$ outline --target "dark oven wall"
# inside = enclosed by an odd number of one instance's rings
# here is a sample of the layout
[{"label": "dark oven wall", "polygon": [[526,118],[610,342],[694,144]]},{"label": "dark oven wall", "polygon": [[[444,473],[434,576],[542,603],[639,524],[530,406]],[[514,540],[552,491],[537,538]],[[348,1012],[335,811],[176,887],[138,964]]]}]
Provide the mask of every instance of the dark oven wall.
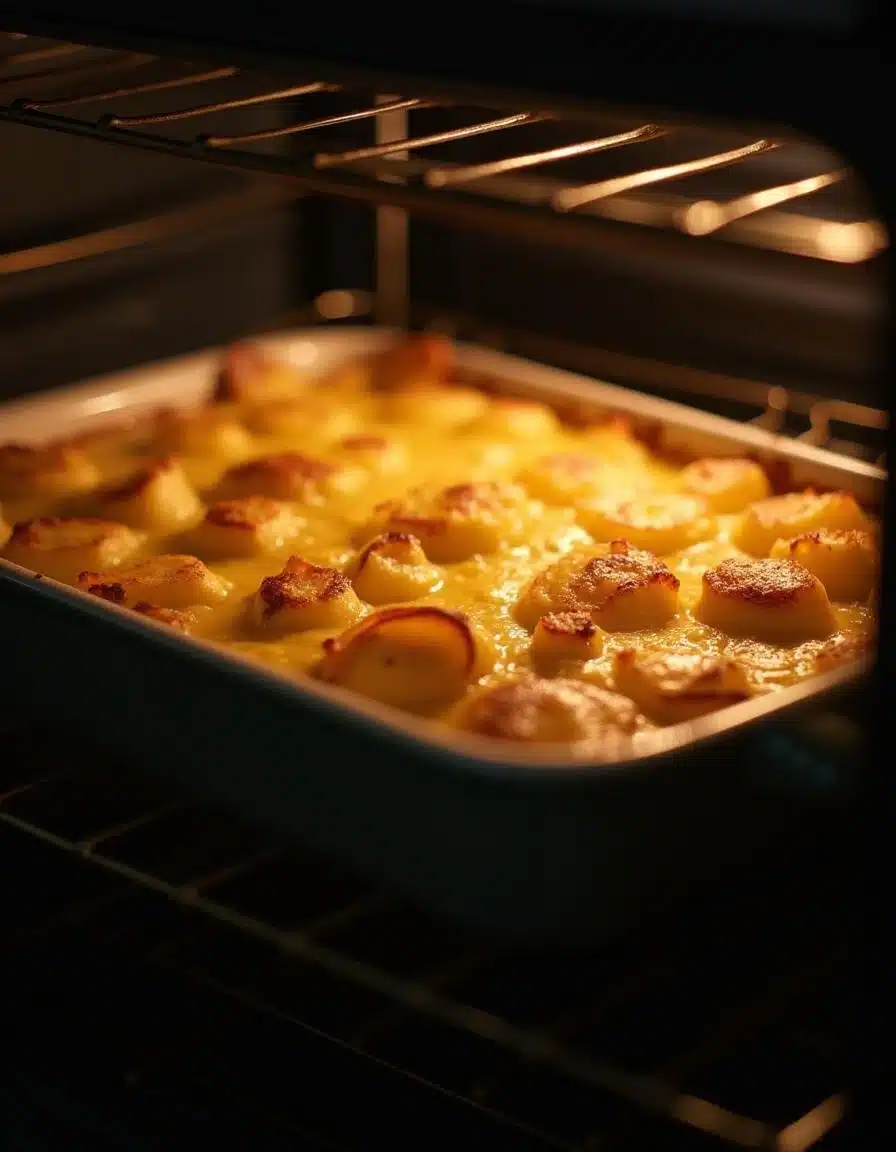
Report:
[{"label": "dark oven wall", "polygon": [[158,358],[189,352],[271,324],[305,295],[300,216],[294,195],[271,185],[201,165],[7,124],[0,125],[0,154],[7,177],[0,188],[0,400]]},{"label": "dark oven wall", "polygon": [[[0,396],[7,397],[222,342],[271,325],[327,288],[373,288],[373,213],[318,199],[297,201],[282,187],[190,163],[6,124],[0,126],[0,152],[13,176],[0,187]],[[606,250],[579,255],[416,222],[411,227],[411,284],[416,324],[470,316],[479,324],[460,328],[461,335],[496,339],[512,350],[644,387],[643,361],[679,364],[875,403],[874,374],[885,320],[880,270],[873,264],[845,266],[646,230],[634,233],[606,224]],[[610,360],[578,359],[580,345],[609,350]],[[137,244],[128,228],[145,221]],[[554,341],[532,345],[536,334]]]}]

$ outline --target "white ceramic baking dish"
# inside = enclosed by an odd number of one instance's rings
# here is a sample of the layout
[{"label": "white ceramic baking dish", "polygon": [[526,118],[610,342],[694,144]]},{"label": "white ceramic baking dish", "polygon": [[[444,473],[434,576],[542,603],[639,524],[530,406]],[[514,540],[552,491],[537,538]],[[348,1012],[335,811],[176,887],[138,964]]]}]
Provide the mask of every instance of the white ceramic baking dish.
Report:
[{"label": "white ceramic baking dish", "polygon": [[[176,635],[151,621],[0,560],[0,615],[10,707],[27,714],[63,718],[151,771],[172,777],[197,794],[331,853],[437,909],[502,936],[539,943],[579,943],[614,932],[720,864],[718,854],[761,833],[753,803],[751,733],[855,685],[864,670],[857,665],[653,734],[627,759],[593,765],[551,748],[519,748],[450,731],[308,679],[292,679],[201,641]],[[660,447],[692,456],[748,452],[773,465],[787,465],[793,487],[814,485],[852,490],[865,505],[880,503],[885,473],[873,466],[720,417],[481,348],[459,345],[457,358],[464,370],[485,375],[511,392],[626,414],[658,430]],[[207,397],[223,353],[215,350],[93,380],[0,408],[0,441],[39,442],[165,405],[192,405]],[[391,338],[383,329],[300,330],[264,341],[272,350],[315,372],[375,350]]]}]

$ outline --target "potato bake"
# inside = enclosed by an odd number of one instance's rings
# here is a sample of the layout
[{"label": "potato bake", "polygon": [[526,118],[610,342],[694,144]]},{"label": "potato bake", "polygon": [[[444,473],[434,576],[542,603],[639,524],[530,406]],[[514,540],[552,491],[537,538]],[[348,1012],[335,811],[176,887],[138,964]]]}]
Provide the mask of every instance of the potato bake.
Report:
[{"label": "potato bake", "polygon": [[542,401],[471,383],[457,368],[451,342],[428,335],[404,337],[384,350],[317,378],[251,344],[227,351],[204,404],[192,410],[165,411],[47,445],[0,445],[0,556],[172,630],[219,644],[294,677],[308,677],[488,738],[602,755],[665,725],[681,723],[863,658],[872,647],[879,550],[877,523],[849,492],[775,490],[759,461],[743,457],[673,461],[652,450],[626,418],[608,413],[570,422]]}]

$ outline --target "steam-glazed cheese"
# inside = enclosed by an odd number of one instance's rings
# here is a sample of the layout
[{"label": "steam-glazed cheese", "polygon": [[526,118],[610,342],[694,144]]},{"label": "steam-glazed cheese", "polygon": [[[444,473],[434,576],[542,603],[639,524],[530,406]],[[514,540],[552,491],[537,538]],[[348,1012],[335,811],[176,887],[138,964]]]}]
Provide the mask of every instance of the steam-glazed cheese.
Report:
[{"label": "steam-glazed cheese", "polygon": [[267,664],[482,736],[519,744],[546,743],[590,757],[616,753],[657,726],[691,721],[799,680],[856,662],[873,651],[875,590],[880,580],[876,526],[848,492],[775,492],[761,464],[745,458],[702,459],[677,465],[651,452],[625,419],[606,414],[570,425],[542,401],[494,394],[456,380],[453,346],[441,337],[411,337],[317,379],[256,347],[241,344],[226,354],[206,404],[193,411],[162,412],[63,444],[0,447],[0,556],[174,631],[197,636]]}]

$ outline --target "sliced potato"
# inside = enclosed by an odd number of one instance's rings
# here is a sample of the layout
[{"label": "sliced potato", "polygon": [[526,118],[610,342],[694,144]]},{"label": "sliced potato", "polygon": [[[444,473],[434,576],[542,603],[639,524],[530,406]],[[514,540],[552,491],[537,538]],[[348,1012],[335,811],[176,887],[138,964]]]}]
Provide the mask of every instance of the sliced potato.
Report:
[{"label": "sliced potato", "polygon": [[219,482],[217,495],[222,499],[236,499],[254,496],[312,504],[324,503],[333,496],[353,492],[363,485],[365,478],[363,471],[341,466],[334,463],[298,452],[283,452],[257,458],[227,471]]},{"label": "sliced potato", "polygon": [[520,624],[532,631],[544,615],[567,612],[587,612],[594,624],[607,631],[630,631],[661,627],[675,615],[678,609],[679,580],[664,563],[649,553],[632,547],[625,541],[614,541],[609,545],[570,553],[537,575],[523,590],[515,607],[515,615]]},{"label": "sliced potato", "polygon": [[533,634],[530,652],[534,665],[543,675],[555,675],[561,670],[582,664],[600,655],[603,649],[605,634],[593,623],[590,611],[581,610],[546,614],[539,619]]},{"label": "sliced potato", "polygon": [[823,530],[801,535],[789,540],[778,540],[770,552],[774,559],[791,559],[803,565],[822,582],[831,600],[845,602],[867,600],[874,586],[879,569],[879,557],[875,539],[871,533],[860,530]]},{"label": "sliced potato", "polygon": [[826,637],[836,630],[836,621],[826,592],[820,580],[800,564],[790,560],[767,559],[763,560],[730,559],[704,573],[701,596],[694,613],[701,621],[731,636],[750,637],[770,643],[793,644]]},{"label": "sliced potato", "polygon": [[190,634],[199,622],[199,618],[195,610],[178,610],[164,607],[144,601],[139,601],[133,605],[133,610],[143,616],[185,634]]},{"label": "sliced potato", "polygon": [[252,405],[281,400],[288,400],[301,394],[309,386],[309,378],[294,366],[271,355],[257,345],[249,343],[241,343],[231,347],[225,354],[215,394],[217,400]]},{"label": "sliced potato", "polygon": [[71,584],[85,569],[110,569],[132,558],[142,546],[143,538],[125,525],[96,518],[42,518],[21,522],[15,526],[4,554],[6,559],[56,580]]},{"label": "sliced potato", "polygon": [[382,420],[391,423],[412,423],[428,428],[449,430],[469,426],[482,415],[487,405],[487,398],[477,390],[459,385],[448,384],[420,383],[383,394],[380,399],[379,410]]},{"label": "sliced potato", "polygon": [[358,532],[358,543],[363,545],[375,537],[387,532],[412,535],[420,540],[428,558],[437,563],[460,562],[476,555],[493,553],[505,543],[521,543],[532,514],[532,506],[520,486],[496,482],[481,482],[455,485],[442,489],[421,488],[413,490],[403,499],[387,501],[375,507],[373,518]]},{"label": "sliced potato", "polygon": [[471,434],[525,441],[540,439],[548,440],[561,430],[556,414],[546,404],[534,400],[504,396],[496,396],[488,400],[485,410],[470,428]]},{"label": "sliced potato", "polygon": [[589,748],[596,754],[616,751],[629,740],[638,726],[638,712],[633,702],[626,697],[580,681],[559,678],[547,680],[532,677],[487,688],[474,694],[460,705],[454,716],[459,727],[482,736],[528,744],[556,743]]},{"label": "sliced potato", "polygon": [[290,504],[261,496],[250,496],[242,499],[218,501],[209,507],[203,520],[191,534],[191,543],[197,553],[220,558],[260,556],[278,551],[297,538],[305,528],[305,521]]},{"label": "sliced potato", "polygon": [[137,564],[95,572],[82,572],[78,577],[77,586],[88,593],[111,602],[131,606],[144,601],[165,609],[185,610],[198,605],[215,606],[225,600],[233,585],[212,572],[195,556],[170,554],[157,556]]},{"label": "sliced potato", "polygon": [[654,494],[620,500],[613,498],[584,502],[577,507],[579,521],[596,540],[605,541],[624,539],[637,548],[664,555],[681,550],[696,542],[706,539],[714,533],[716,526],[705,501],[697,497],[674,494]]},{"label": "sliced potato", "polygon": [[123,483],[101,490],[96,497],[96,504],[109,519],[122,522],[134,528],[163,533],[171,533],[186,528],[199,520],[203,510],[201,500],[176,458],[168,457],[156,462],[138,472]]},{"label": "sliced potato", "polygon": [[477,646],[474,632],[464,615],[433,606],[397,606],[378,610],[342,635],[325,643],[324,655],[315,673],[323,680],[341,685],[379,702],[410,710],[424,710],[457,699],[465,690],[477,669]]},{"label": "sliced potato", "polygon": [[574,452],[557,452],[534,460],[524,468],[517,479],[532,496],[552,506],[577,505],[582,502],[598,499],[608,492],[632,486],[632,479],[617,466],[594,453]]},{"label": "sliced potato", "polygon": [[745,669],[733,659],[723,656],[649,649],[627,649],[615,654],[613,677],[618,690],[635,701],[639,708],[653,720],[661,724],[673,724],[694,719],[735,703],[749,699],[752,693]]},{"label": "sliced potato", "polygon": [[380,474],[400,472],[408,465],[408,455],[404,445],[384,436],[370,433],[362,433],[355,435],[347,436],[330,449],[330,455],[341,463],[359,467],[371,472]]},{"label": "sliced potato", "polygon": [[338,569],[313,564],[298,556],[291,556],[282,572],[263,579],[256,593],[250,598],[248,606],[249,618],[258,627],[269,633],[278,634],[344,627],[361,616],[365,610],[347,576]]},{"label": "sliced potato", "polygon": [[372,358],[370,365],[370,382],[374,390],[389,392],[414,387],[437,385],[447,380],[454,368],[455,356],[453,343],[441,335],[429,333],[403,336],[392,345]]},{"label": "sliced potato", "polygon": [[745,551],[757,557],[766,557],[779,539],[791,539],[797,536],[822,530],[868,530],[868,523],[854,496],[846,492],[819,493],[810,488],[805,491],[776,496],[751,504],[744,513],[734,537],[734,542]]},{"label": "sliced potato", "polygon": [[360,553],[353,566],[353,585],[361,598],[371,604],[384,604],[411,601],[438,590],[443,581],[441,570],[429,562],[418,538],[409,534],[397,532],[387,532],[371,541]]},{"label": "sliced potato", "polygon": [[247,422],[252,430],[262,435],[280,438],[289,438],[304,445],[310,442],[320,443],[337,440],[353,433],[359,428],[360,414],[353,408],[340,404],[336,398],[315,392],[290,399],[273,400],[253,407],[247,414]]},{"label": "sliced potato", "polygon": [[679,479],[682,492],[703,499],[713,513],[720,514],[741,512],[748,504],[767,498],[770,494],[770,487],[767,475],[758,463],[744,458],[706,458],[691,463],[682,470]]},{"label": "sliced potato", "polygon": [[156,420],[155,442],[161,452],[198,457],[211,457],[221,461],[231,462],[247,458],[253,452],[253,439],[246,427],[229,412],[218,407],[208,407],[193,411],[170,410],[160,413]]},{"label": "sliced potato", "polygon": [[58,497],[78,494],[92,490],[100,482],[100,472],[86,452],[74,445],[58,444],[37,447],[13,443],[0,446],[0,496],[12,499],[21,499],[41,497]]}]

